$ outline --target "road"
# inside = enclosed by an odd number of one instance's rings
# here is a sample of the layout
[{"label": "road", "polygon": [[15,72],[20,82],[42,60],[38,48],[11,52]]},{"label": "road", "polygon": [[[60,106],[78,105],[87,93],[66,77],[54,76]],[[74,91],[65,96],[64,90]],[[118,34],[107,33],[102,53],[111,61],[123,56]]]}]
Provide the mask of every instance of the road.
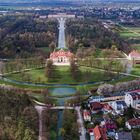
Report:
[{"label": "road", "polygon": [[77,112],[78,117],[77,121],[79,125],[79,131],[81,135],[80,136],[80,140],[86,140],[86,136],[84,135],[86,135],[86,131],[84,127],[84,124],[82,116],[80,111],[80,107],[76,107],[75,109]]},{"label": "road", "polygon": [[66,48],[65,39],[65,19],[64,18],[60,18],[58,19],[59,23],[59,33],[58,44],[58,48]]},{"label": "road", "polygon": [[46,140],[46,139],[43,135],[43,123],[41,122],[43,122],[42,118],[43,120],[42,113],[43,109],[44,111],[44,107],[42,106],[36,105],[35,108],[37,110],[39,117],[39,136],[38,140]]}]

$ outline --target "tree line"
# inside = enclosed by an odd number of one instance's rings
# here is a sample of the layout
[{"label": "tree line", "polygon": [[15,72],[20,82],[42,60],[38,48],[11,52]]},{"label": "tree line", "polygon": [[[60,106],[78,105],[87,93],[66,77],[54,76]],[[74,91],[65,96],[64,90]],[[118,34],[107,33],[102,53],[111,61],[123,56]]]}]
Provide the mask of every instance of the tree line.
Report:
[{"label": "tree line", "polygon": [[132,91],[131,90],[139,89],[140,87],[140,79],[135,79],[137,80],[134,80],[126,82],[120,82],[114,85],[108,84],[104,84],[98,87],[97,93],[100,95],[110,96],[112,93],[125,92],[130,91],[128,90]]},{"label": "tree line", "polygon": [[27,94],[23,94],[17,93],[13,90],[14,91],[2,89],[0,91],[0,103],[1,101],[0,110],[0,139],[3,140],[37,140],[38,138],[38,117],[37,113],[34,108]]}]

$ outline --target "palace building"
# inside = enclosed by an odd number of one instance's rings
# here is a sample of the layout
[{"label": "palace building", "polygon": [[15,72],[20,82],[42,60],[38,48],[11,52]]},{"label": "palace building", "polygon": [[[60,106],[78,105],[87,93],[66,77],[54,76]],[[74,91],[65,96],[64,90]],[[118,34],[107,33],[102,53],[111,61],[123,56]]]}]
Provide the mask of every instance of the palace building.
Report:
[{"label": "palace building", "polygon": [[68,50],[61,49],[59,50],[53,50],[55,51],[51,53],[50,56],[50,60],[52,60],[54,65],[70,65],[70,59],[72,58],[73,54],[74,53],[72,53]]},{"label": "palace building", "polygon": [[129,59],[134,60],[132,59],[139,60],[140,60],[140,53],[138,51],[134,50],[130,53],[129,54]]},{"label": "palace building", "polygon": [[133,60],[133,63],[138,64],[140,64],[140,52],[136,51],[138,50],[134,50],[130,53],[129,54],[128,59],[131,60]]}]

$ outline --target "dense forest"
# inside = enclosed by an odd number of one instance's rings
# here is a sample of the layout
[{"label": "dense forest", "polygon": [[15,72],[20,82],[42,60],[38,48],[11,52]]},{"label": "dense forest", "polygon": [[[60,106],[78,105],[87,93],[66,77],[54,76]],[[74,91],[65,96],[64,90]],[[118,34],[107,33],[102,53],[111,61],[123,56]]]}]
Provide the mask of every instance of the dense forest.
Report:
[{"label": "dense forest", "polygon": [[58,33],[57,25],[57,21],[55,20],[43,19],[37,18],[33,15],[28,15],[20,16],[22,15],[16,16],[18,15],[14,15],[12,16],[6,16],[0,17],[0,54],[1,58],[9,57],[13,57],[13,58],[18,56],[23,57],[30,57],[30,55],[38,55],[41,53],[42,55],[44,49],[42,48],[48,48],[48,52],[49,52],[54,48],[57,41],[57,31]]},{"label": "dense forest", "polygon": [[128,43],[123,40],[117,33],[115,33],[108,29],[103,26],[101,22],[93,18],[84,18],[86,19],[81,19],[67,20],[66,27],[67,42],[68,46],[69,47],[71,51],[76,52],[78,48],[84,48],[95,47],[101,49],[111,48],[114,43],[116,46],[119,50],[123,50],[125,52],[129,52],[130,49]]},{"label": "dense forest", "polygon": [[27,94],[15,93],[15,91],[10,91],[6,90],[6,91],[1,89],[0,92],[0,104],[1,102],[0,109],[0,140],[37,140],[38,138],[38,115],[31,102]]}]

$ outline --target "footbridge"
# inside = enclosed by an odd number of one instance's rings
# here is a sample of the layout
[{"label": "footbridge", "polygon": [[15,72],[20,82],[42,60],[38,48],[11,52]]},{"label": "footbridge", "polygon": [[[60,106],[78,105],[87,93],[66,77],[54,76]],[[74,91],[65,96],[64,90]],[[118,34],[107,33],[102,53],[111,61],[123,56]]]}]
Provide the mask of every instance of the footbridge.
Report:
[{"label": "footbridge", "polygon": [[62,110],[69,109],[69,110],[76,109],[74,107],[70,106],[58,106],[46,104],[39,102],[35,100],[33,100],[34,104],[37,106],[39,106],[43,108],[44,109],[58,110]]},{"label": "footbridge", "polygon": [[50,107],[50,109],[55,110],[62,110],[67,109],[71,110],[75,108],[74,107],[66,106],[56,106],[54,107]]}]

